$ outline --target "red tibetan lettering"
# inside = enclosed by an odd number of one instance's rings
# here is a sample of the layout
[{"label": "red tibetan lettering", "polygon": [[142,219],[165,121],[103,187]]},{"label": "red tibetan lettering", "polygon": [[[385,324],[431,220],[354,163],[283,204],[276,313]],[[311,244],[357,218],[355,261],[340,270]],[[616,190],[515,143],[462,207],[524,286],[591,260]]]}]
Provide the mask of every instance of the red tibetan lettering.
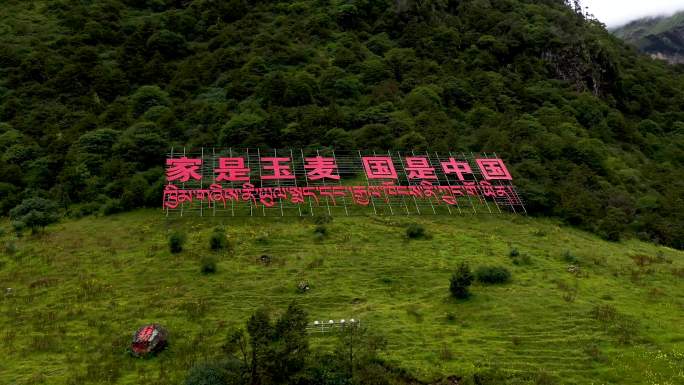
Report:
[{"label": "red tibetan lettering", "polygon": [[238,157],[234,157],[232,158],[219,158],[219,168],[214,170],[218,175],[215,181],[227,181],[231,182],[244,181],[249,181],[250,179],[249,175],[250,169],[245,167],[245,163],[244,158]]},{"label": "red tibetan lettering", "polygon": [[387,156],[386,157],[380,156],[381,157],[376,156],[372,157],[362,157],[363,166],[368,179],[397,179],[397,174],[392,161],[391,157]]},{"label": "red tibetan lettering", "polygon": [[292,173],[288,164],[281,164],[285,162],[290,162],[290,157],[268,157],[264,158],[260,158],[261,163],[270,163],[270,165],[264,165],[262,169],[273,171],[273,175],[262,175],[261,180],[295,179],[295,177]]},{"label": "red tibetan lettering", "polygon": [[456,174],[459,180],[463,181],[464,179],[463,174],[471,174],[472,172],[470,166],[467,162],[461,161],[457,161],[453,158],[449,158],[447,162],[441,162],[442,168],[445,174]]},{"label": "red tibetan lettering", "polygon": [[501,159],[495,158],[489,159],[476,159],[477,164],[481,171],[483,176],[487,180],[512,180],[512,178],[506,167]]},{"label": "red tibetan lettering", "polygon": [[167,181],[173,181],[186,182],[191,179],[200,180],[202,176],[197,172],[202,163],[202,159],[192,159],[185,157],[179,158],[166,159],[167,171],[166,169]]},{"label": "red tibetan lettering", "polygon": [[406,165],[405,169],[408,173],[407,178],[410,179],[437,179],[434,168],[430,166],[429,161],[426,157],[405,157]]},{"label": "red tibetan lettering", "polygon": [[310,180],[318,180],[326,178],[335,180],[339,180],[341,176],[333,174],[337,168],[334,158],[316,156],[318,157],[305,158],[306,164],[305,162],[304,168],[311,171],[307,171],[307,178]]}]

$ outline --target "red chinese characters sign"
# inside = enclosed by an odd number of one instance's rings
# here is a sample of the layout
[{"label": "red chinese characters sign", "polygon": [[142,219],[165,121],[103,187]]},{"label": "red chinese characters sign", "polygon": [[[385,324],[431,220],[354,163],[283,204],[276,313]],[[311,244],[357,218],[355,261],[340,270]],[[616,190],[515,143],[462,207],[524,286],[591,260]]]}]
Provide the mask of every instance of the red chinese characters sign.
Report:
[{"label": "red chinese characters sign", "polygon": [[225,149],[219,150],[211,148],[190,152],[171,152],[166,160],[166,181],[162,205],[167,214],[196,212],[202,215],[270,215],[361,214],[365,211],[378,214],[431,214],[525,212],[524,206],[513,184],[511,175],[502,159],[493,154],[431,153],[416,153],[390,152],[386,153],[336,152],[328,149],[308,151],[300,150]]}]

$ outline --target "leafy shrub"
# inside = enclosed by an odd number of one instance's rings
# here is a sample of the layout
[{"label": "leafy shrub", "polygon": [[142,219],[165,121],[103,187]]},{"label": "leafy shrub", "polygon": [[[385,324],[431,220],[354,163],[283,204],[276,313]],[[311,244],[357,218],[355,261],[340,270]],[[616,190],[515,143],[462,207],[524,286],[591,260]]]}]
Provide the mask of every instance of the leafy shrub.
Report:
[{"label": "leafy shrub", "polygon": [[406,234],[409,239],[418,239],[426,237],[426,233],[425,229],[422,225],[414,223],[413,223],[408,226],[406,230]]},{"label": "leafy shrub", "polygon": [[470,297],[469,287],[472,283],[474,277],[468,264],[463,261],[457,268],[450,280],[450,292],[455,298],[464,299]]},{"label": "leafy shrub", "polygon": [[170,235],[168,240],[169,244],[169,248],[171,253],[179,253],[183,250],[183,246],[185,241],[185,238],[183,234],[176,232],[175,232]]},{"label": "leafy shrub", "polygon": [[211,274],[215,273],[217,269],[216,260],[213,256],[206,256],[201,259],[200,264],[201,262],[201,272],[204,274]]},{"label": "leafy shrub", "polygon": [[210,236],[209,243],[210,249],[216,251],[222,250],[228,248],[228,240],[224,232],[221,228],[216,228]]},{"label": "leafy shrub", "polygon": [[39,198],[28,198],[23,200],[22,203],[10,211],[10,215],[15,221],[22,222],[28,227],[32,229],[34,232],[58,220],[60,216],[58,213],[58,205],[54,202],[43,198]]},{"label": "leafy shrub", "polygon": [[485,284],[500,284],[509,282],[511,278],[511,274],[509,270],[504,267],[500,266],[481,266],[476,271],[476,276],[478,281]]}]

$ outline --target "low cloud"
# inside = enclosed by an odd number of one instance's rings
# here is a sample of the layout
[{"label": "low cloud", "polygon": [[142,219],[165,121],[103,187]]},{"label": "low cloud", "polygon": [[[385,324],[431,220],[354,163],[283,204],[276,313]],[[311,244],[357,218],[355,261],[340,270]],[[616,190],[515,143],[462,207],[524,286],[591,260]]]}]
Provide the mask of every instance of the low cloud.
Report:
[{"label": "low cloud", "polygon": [[617,27],[637,19],[650,16],[671,15],[679,11],[684,10],[684,0],[650,0],[646,1],[642,0],[582,0],[583,6],[587,7],[589,12],[609,27]]}]

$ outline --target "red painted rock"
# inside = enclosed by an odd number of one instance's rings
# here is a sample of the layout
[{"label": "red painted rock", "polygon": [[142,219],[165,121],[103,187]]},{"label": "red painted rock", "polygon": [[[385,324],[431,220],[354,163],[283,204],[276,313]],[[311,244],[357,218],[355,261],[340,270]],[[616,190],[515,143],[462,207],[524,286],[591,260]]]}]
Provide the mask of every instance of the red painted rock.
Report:
[{"label": "red painted rock", "polygon": [[138,329],[134,335],[131,345],[132,354],[138,357],[145,357],[160,352],[167,346],[168,332],[161,325],[155,324],[149,324],[151,325],[146,325]]}]

